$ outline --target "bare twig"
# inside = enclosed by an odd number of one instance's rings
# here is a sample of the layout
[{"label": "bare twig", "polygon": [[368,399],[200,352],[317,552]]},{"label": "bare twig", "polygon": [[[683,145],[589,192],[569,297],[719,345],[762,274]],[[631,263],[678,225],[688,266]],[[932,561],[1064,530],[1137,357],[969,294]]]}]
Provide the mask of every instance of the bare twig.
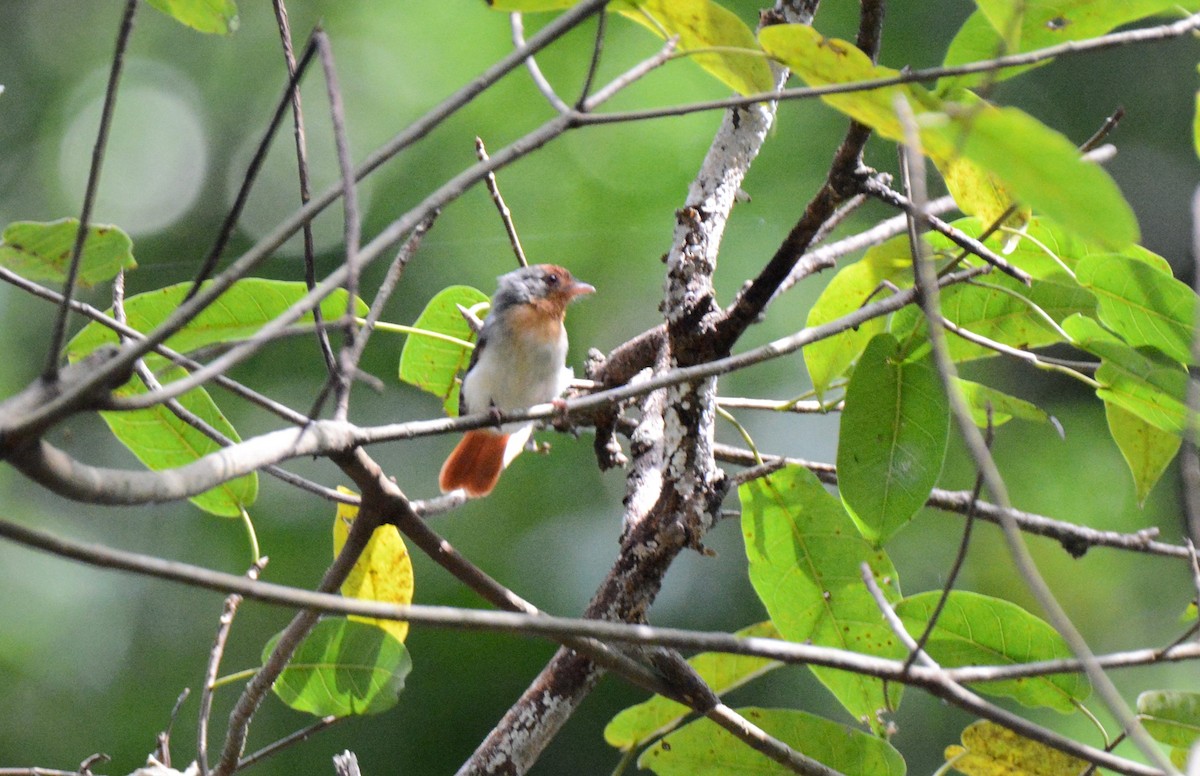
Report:
[{"label": "bare twig", "polygon": [[115,49],[111,64],[97,136],[94,146],[78,225],[72,248],[60,305],[52,326],[49,346],[42,377],[50,383],[58,376],[60,354],[65,338],[80,265],[96,195],[116,102],[117,92],[138,4],[137,0],[127,0],[119,26]]},{"label": "bare twig", "polygon": [[304,741],[310,737],[348,718],[344,717],[327,716],[319,719],[311,724],[248,755],[239,760],[235,772],[249,767],[291,746]]},{"label": "bare twig", "polygon": [[[563,114],[571,112],[571,107],[559,97],[539,67],[535,57],[531,55],[525,59],[525,65],[536,87],[556,111]],[[514,12],[509,15],[513,43],[516,48],[521,49],[526,46],[524,34],[523,18],[521,12]]]},{"label": "bare twig", "polygon": [[[524,267],[529,265],[513,221],[511,212],[507,206],[500,191],[495,173],[489,172],[484,179],[494,204],[500,216],[519,266]],[[477,158],[482,162],[489,158],[483,141],[478,135],[475,139],[475,146]]]}]

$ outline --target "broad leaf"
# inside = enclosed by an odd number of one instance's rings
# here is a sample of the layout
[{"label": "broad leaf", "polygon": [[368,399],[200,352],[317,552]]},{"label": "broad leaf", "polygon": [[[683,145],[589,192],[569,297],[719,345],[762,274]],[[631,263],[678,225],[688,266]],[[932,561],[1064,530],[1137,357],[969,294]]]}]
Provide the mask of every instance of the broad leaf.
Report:
[{"label": "broad leaf", "polygon": [[[102,411],[100,415],[116,438],[150,469],[156,471],[179,468],[221,449],[222,445],[180,418],[165,405],[160,404],[148,408],[130,411]],[[256,471],[226,482],[189,499],[195,505],[208,513],[224,517],[240,517],[242,510],[254,503],[258,492],[258,477]],[[183,408],[235,443],[241,441],[237,432],[203,388],[196,388],[177,398]],[[146,387],[139,377],[135,378],[114,393],[118,396],[128,396],[146,392]],[[162,379],[169,381],[183,376],[183,370],[172,369],[162,375]]]},{"label": "broad leaf", "polygon": [[770,68],[753,32],[736,14],[710,0],[634,0],[614,6],[619,13],[638,22],[663,38],[678,36],[677,50],[686,54],[705,70],[736,92],[746,94],[773,91],[774,83]]},{"label": "broad leaf", "polygon": [[1003,775],[1024,776],[1060,776],[1083,773],[1088,766],[1087,762],[1032,740],[990,721],[980,720],[967,727],[961,735],[962,746],[953,745],[946,748],[945,759],[953,763],[954,769],[968,776],[997,776]]},{"label": "broad leaf", "polygon": [[[674,728],[681,720],[692,712],[691,708],[660,696],[655,696],[648,700],[625,709],[615,716],[604,729],[604,737],[607,743],[622,750],[636,749],[658,736]],[[688,663],[714,692],[722,694],[736,688],[783,664],[766,658],[725,653],[702,653],[688,659]],[[772,622],[768,621],[739,630],[735,635],[741,637],[780,638],[779,634]]]},{"label": "broad leaf", "polygon": [[[298,647],[288,665],[273,684],[274,693],[289,707],[318,716],[340,717],[380,713],[394,707],[412,666],[410,657],[404,645],[380,628],[342,618],[326,618],[319,622]],[[278,634],[265,645],[262,660],[267,661],[279,638]]]},{"label": "broad leaf", "polygon": [[[395,525],[384,524],[376,527],[365,548],[341,587],[341,594],[346,597],[406,605],[412,602],[414,586],[413,566],[406,546]],[[340,554],[349,533],[350,525],[358,516],[358,506],[338,503],[333,524],[333,556]],[[350,615],[349,619],[374,625],[389,633],[398,641],[403,642],[410,628],[407,622]],[[343,492],[350,492],[343,488],[338,489]]]},{"label": "broad leaf", "polygon": [[[865,776],[903,776],[907,770],[903,758],[887,741],[806,712],[784,709],[742,708],[737,711],[749,721],[793,748],[841,773]],[[670,734],[642,754],[638,760],[638,767],[662,776],[727,776],[731,774],[780,775],[794,774],[793,770],[766,757],[708,719],[699,719]]]},{"label": "broad leaf", "polygon": [[[308,292],[304,283],[254,278],[239,280],[180,331],[168,338],[165,345],[184,354],[209,346],[233,342],[251,337],[264,325],[290,308]],[[184,300],[193,284],[180,283],[130,297],[124,302],[128,326],[147,334],[168,318]],[[67,345],[67,356],[77,361],[102,344],[117,343],[116,332],[97,322],[90,322]],[[340,318],[348,312],[346,291],[338,289],[319,305],[326,321]],[[354,310],[356,315],[365,316],[369,308],[361,299],[355,299]],[[167,362],[159,356],[147,355],[147,363],[155,368]],[[314,319],[312,313],[304,313],[295,325],[312,325]]]},{"label": "broad leaf", "polygon": [[1139,505],[1143,505],[1149,494],[1179,450],[1182,440],[1180,436],[1170,432],[1161,430],[1117,404],[1105,401],[1106,417],[1110,432],[1128,466],[1133,477]]},{"label": "broad leaf", "polygon": [[[911,285],[911,250],[906,237],[897,237],[868,250],[860,260],[841,269],[828,284],[809,312],[805,325],[812,327],[832,321],[858,309],[874,295],[878,295],[885,281],[898,285]],[[805,347],[802,352],[813,386],[819,395],[827,391],[833,381],[843,376],[859,357],[872,337],[885,329],[885,319],[877,318]]]},{"label": "broad leaf", "polygon": [[847,388],[838,441],[837,466],[841,498],[863,537],[881,546],[923,506],[942,469],[948,439],[949,423],[948,402],[930,356],[902,362],[898,340],[888,334],[881,334],[872,339],[857,366]]},{"label": "broad leaf", "polygon": [[981,428],[986,428],[989,421],[989,408],[991,414],[990,419],[992,426],[1000,426],[1015,417],[1027,421],[1051,423],[1051,417],[1043,410],[1031,403],[981,384],[956,377],[956,383],[968,406],[973,422]]},{"label": "broad leaf", "polygon": [[1076,270],[1079,283],[1093,292],[1099,301],[1099,319],[1127,343],[1135,347],[1148,346],[1156,348],[1170,358],[1183,363],[1192,363],[1191,349],[1197,317],[1197,296],[1191,288],[1173,277],[1139,261],[1118,255],[1090,256],[1079,262]]},{"label": "broad leaf", "polygon": [[148,0],[149,4],[187,26],[204,33],[229,34],[236,30],[239,22],[236,5],[232,0]]},{"label": "broad leaf", "polygon": [[[0,239],[0,265],[29,280],[61,282],[67,278],[71,255],[79,226],[78,218],[67,218],[51,222],[13,222],[6,227]],[[132,254],[132,242],[127,234],[115,226],[90,224],[88,228],[77,276],[78,285],[86,287],[112,279],[122,269],[131,270],[137,267]]]},{"label": "broad leaf", "polygon": [[[1004,10],[1015,6],[1010,0],[976,0],[981,10],[971,15],[952,40],[943,63],[947,67],[976,61],[989,60],[999,55],[1025,52],[1048,47],[1069,41],[1094,37],[1143,18],[1172,10],[1182,4],[1168,0],[1023,0],[1019,27],[1009,36],[1010,45],[1006,46],[1004,37],[1009,31],[1005,23],[1012,18]],[[1003,80],[1051,61],[1046,60],[1038,64],[1006,68],[1000,71],[943,77],[938,83],[938,93],[945,93],[954,89]]]},{"label": "broad leaf", "polygon": [[470,359],[471,349],[463,344],[474,341],[474,333],[458,309],[458,305],[468,309],[479,307],[488,301],[486,294],[472,287],[457,285],[442,290],[431,299],[413,324],[414,328],[430,332],[435,336],[410,335],[404,345],[399,364],[399,379],[441,398],[445,412],[451,417],[458,416],[459,392],[458,373],[466,368]]},{"label": "broad leaf", "polygon": [[1183,691],[1164,690],[1142,692],[1137,699],[1137,709],[1139,717],[1147,732],[1158,741],[1175,747],[1190,748],[1196,740],[1200,738],[1200,693]]},{"label": "broad leaf", "polygon": [[1094,377],[1100,385],[1095,392],[1102,400],[1117,404],[1159,429],[1181,435],[1187,424],[1188,413],[1186,405],[1187,372],[1181,365],[1150,349],[1138,350],[1130,347],[1105,330],[1094,320],[1076,315],[1064,321],[1063,326],[1077,346],[1101,357],[1101,365]]},{"label": "broad leaf", "polygon": [[[791,465],[767,477],[741,485],[742,527],[752,584],[783,638],[839,648],[877,656],[899,658],[905,651],[889,628],[883,623],[874,600],[863,584],[859,567],[866,562],[886,597],[893,602],[899,598],[898,577],[887,555],[861,538],[841,504],[830,495],[811,472]],[[887,706],[881,681],[845,672],[813,667],[813,672],[855,718],[881,733],[883,726],[879,716]],[[901,688],[894,682],[889,691],[892,709],[898,705]]]},{"label": "broad leaf", "polygon": [[[926,651],[937,663],[946,668],[973,665],[1012,665],[1036,661],[1071,658],[1072,654],[1062,637],[1049,625],[1015,604],[1003,600],[965,591],[952,591],[926,646]],[[1086,699],[1091,690],[1085,678],[1075,674],[1055,674],[1046,676],[973,684],[972,688],[978,692],[1012,698],[1028,707],[1047,707],[1063,713],[1076,711],[1076,702]],[[923,633],[941,594],[939,590],[904,598],[894,608],[914,638]]]}]

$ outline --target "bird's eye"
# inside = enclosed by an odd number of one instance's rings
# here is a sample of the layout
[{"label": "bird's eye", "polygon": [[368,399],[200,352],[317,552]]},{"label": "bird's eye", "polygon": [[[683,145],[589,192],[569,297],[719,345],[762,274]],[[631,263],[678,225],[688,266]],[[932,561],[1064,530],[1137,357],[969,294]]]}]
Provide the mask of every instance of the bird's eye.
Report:
[{"label": "bird's eye", "polygon": [[560,280],[559,276],[555,273],[550,273],[545,276],[544,280],[547,285],[552,287],[557,285]]}]

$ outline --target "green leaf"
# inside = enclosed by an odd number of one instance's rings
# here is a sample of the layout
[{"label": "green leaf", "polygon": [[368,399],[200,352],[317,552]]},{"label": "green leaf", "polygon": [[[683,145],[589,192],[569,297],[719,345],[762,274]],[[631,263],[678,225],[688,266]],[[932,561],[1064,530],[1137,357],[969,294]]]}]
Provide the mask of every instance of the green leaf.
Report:
[{"label": "green leaf", "polygon": [[1139,506],[1144,504],[1147,497],[1179,450],[1182,440],[1180,436],[1159,429],[1115,403],[1105,402],[1105,411],[1110,432],[1129,468],[1134,480]]},{"label": "green leaf", "polygon": [[[1014,665],[1028,662],[1070,658],[1072,654],[1065,641],[1050,625],[1016,605],[1004,600],[965,591],[952,592],[925,647],[932,659],[946,668],[974,665]],[[1063,713],[1073,713],[1077,703],[1085,700],[1091,691],[1086,679],[1076,674],[1055,674],[1045,676],[972,684],[972,688],[982,693],[1012,698],[1025,706],[1052,708]],[[925,629],[942,592],[932,591],[905,598],[894,609],[915,639]]]},{"label": "green leaf", "polygon": [[[863,584],[859,567],[865,562],[889,601],[899,599],[898,576],[888,556],[862,539],[840,503],[828,493],[812,473],[798,466],[789,466],[767,477],[747,483],[738,488],[742,507],[742,528],[749,564],[750,580],[781,635],[786,639],[851,650],[870,655],[898,658],[905,652],[881,617],[872,597]],[[887,706],[882,681],[832,669],[813,667],[813,672],[855,718],[882,733],[883,727],[879,715]],[[901,687],[893,682],[889,689],[890,708],[898,707]]]},{"label": "green leaf", "polygon": [[203,33],[228,34],[236,30],[239,23],[236,6],[233,0],[148,0],[149,4],[183,24]]},{"label": "green leaf", "polygon": [[687,54],[701,67],[729,87],[742,95],[773,91],[774,83],[770,68],[753,32],[737,15],[711,0],[638,0],[627,4],[636,7],[630,10],[622,3],[614,6],[619,13],[641,24],[664,39],[678,35],[677,51]]},{"label": "green leaf", "polygon": [[1128,346],[1091,319],[1077,315],[1064,321],[1063,326],[1075,345],[1101,358],[1101,365],[1094,376],[1100,386],[1096,391],[1098,397],[1105,401],[1115,403],[1159,429],[1181,435],[1187,425],[1188,412],[1186,406],[1187,372],[1181,365],[1150,349],[1137,350]]},{"label": "green leaf", "polygon": [[1098,165],[1083,160],[1072,141],[1016,108],[983,109],[967,105],[945,130],[946,136],[961,149],[961,155],[998,176],[1016,200],[1057,221],[1069,230],[1116,250],[1138,241],[1140,232],[1133,212],[1109,174]]},{"label": "green leaf", "polygon": [[[182,330],[168,339],[166,345],[184,353],[210,345],[239,340],[253,335],[261,326],[299,300],[308,291],[303,283],[246,278],[236,283]],[[100,414],[118,440],[151,470],[161,470],[181,467],[221,448],[219,444],[181,420],[165,406],[160,405],[130,412],[104,412]],[[192,284],[183,283],[126,298],[127,325],[146,334],[166,319],[182,301]],[[201,509],[220,516],[236,517],[257,498],[257,475],[253,473],[225,483],[190,500]],[[207,393],[200,387],[179,397],[182,406],[234,441],[241,441],[238,434]],[[117,342],[117,334],[95,320],[86,325],[67,345],[67,357],[74,363],[102,345]],[[163,357],[151,354],[145,360],[163,384],[183,377],[183,370],[169,366]],[[338,290],[321,304],[327,319],[343,316],[346,310],[346,292]],[[125,396],[146,392],[146,386],[136,377],[116,392]],[[356,299],[356,311],[364,316],[367,306]],[[306,314],[299,323],[312,323],[313,315]]]},{"label": "green leaf", "polygon": [[[906,769],[903,758],[887,741],[805,712],[785,709],[742,708],[737,711],[749,721],[793,748],[841,773],[869,776],[904,776]],[[727,776],[731,774],[784,775],[794,771],[766,757],[708,719],[699,719],[662,739],[638,758],[638,767],[662,776]]]},{"label": "green leaf", "polygon": [[946,748],[944,754],[947,761],[952,763],[955,770],[968,776],[1060,776],[1085,773],[1088,762],[1028,738],[988,720],[979,720],[966,727],[960,736],[963,746],[951,745]]},{"label": "green leaf", "polygon": [[[160,471],[182,467],[220,449],[221,445],[178,417],[167,406],[159,404],[148,408],[129,411],[102,411],[100,415],[116,438],[152,471]],[[194,505],[208,513],[224,517],[240,517],[243,509],[253,504],[257,497],[258,481],[256,472],[226,482],[189,499]],[[177,399],[185,409],[234,442],[242,441],[235,429],[203,388],[197,388],[185,393]],[[137,377],[114,393],[119,396],[128,396],[147,392],[144,383]],[[168,382],[183,375],[183,370],[170,370],[161,377]]]},{"label": "green leaf", "polygon": [[880,334],[871,340],[857,366],[847,388],[838,441],[837,467],[842,500],[864,538],[881,546],[923,506],[942,469],[948,439],[949,405],[930,355],[902,363],[898,340],[889,334]]},{"label": "green leaf", "polygon": [[[412,667],[406,647],[385,631],[375,626],[342,618],[327,618],[320,621],[298,647],[288,665],[273,684],[274,693],[291,708],[318,716],[344,716],[374,714],[388,710],[396,704],[406,678]],[[265,645],[262,660],[267,661],[279,638],[278,634]]]},{"label": "green leaf", "polygon": [[[969,17],[950,44],[943,65],[949,67],[975,61],[990,60],[1001,54],[1022,53],[1063,43],[1102,35],[1120,26],[1174,9],[1180,4],[1169,0],[1023,0],[1019,27],[1010,38],[1011,45],[1005,46],[1002,36],[1006,31],[1008,17],[1003,10],[1014,5],[1010,0],[977,0],[980,9]],[[943,77],[938,83],[937,90],[941,94],[953,89],[1000,81],[1052,61],[1048,59],[1038,64],[1006,68],[1000,71]]]},{"label": "green leaf", "polygon": [[[470,358],[471,349],[443,338],[417,335],[406,339],[399,363],[399,380],[413,385],[442,399],[445,412],[452,417],[458,416],[459,390],[458,373],[466,368]],[[471,343],[476,335],[457,309],[457,304],[469,309],[488,302],[487,295],[473,287],[457,285],[442,290],[429,301],[412,327]]]},{"label": "green leaf", "polygon": [[1137,711],[1146,730],[1155,740],[1175,747],[1188,748],[1200,737],[1200,693],[1181,691],[1158,690],[1143,692],[1137,697]]},{"label": "green leaf", "polygon": [[[207,346],[238,341],[252,336],[265,324],[287,310],[307,293],[305,283],[253,278],[238,281],[180,331],[168,338],[165,344],[178,352],[188,353]],[[127,298],[124,304],[128,326],[147,334],[168,318],[183,301],[192,284],[180,283]],[[67,345],[67,355],[73,362],[85,356],[100,345],[117,342],[117,335],[110,329],[97,322],[90,322]],[[320,304],[325,320],[340,318],[347,312],[347,293],[339,288]],[[354,307],[356,315],[365,316],[369,307],[361,300],[356,298]],[[310,312],[300,317],[295,325],[312,325],[314,318]],[[161,357],[152,355],[146,358],[153,368],[166,362]]]},{"label": "green leaf", "polygon": [[962,379],[956,378],[958,387],[968,405],[973,422],[982,429],[988,426],[988,409],[991,408],[991,422],[993,426],[1000,426],[1014,418],[1036,422],[1051,423],[1051,417],[1043,410],[1031,403],[982,384]]},{"label": "green leaf", "polygon": [[[654,738],[672,729],[693,710],[688,707],[658,695],[648,700],[623,710],[610,721],[604,731],[604,738],[610,745],[626,751],[638,748]],[[710,688],[719,695],[740,686],[783,664],[764,658],[724,653],[700,653],[687,661]],[[774,624],[768,621],[739,630],[735,635],[739,637],[781,638]]]},{"label": "green leaf", "polygon": [[[874,294],[878,293],[883,281],[899,285],[911,285],[911,250],[906,236],[894,238],[868,250],[860,260],[841,269],[828,284],[809,312],[805,325],[812,327],[832,321],[858,309]],[[884,330],[886,320],[877,318],[805,347],[802,352],[813,386],[819,395],[823,395],[833,381],[843,376],[859,357],[872,337]]]},{"label": "green leaf", "polygon": [[[75,217],[49,222],[13,222],[5,228],[0,241],[0,265],[29,280],[62,282],[66,279],[79,222]],[[86,287],[112,279],[121,269],[132,270],[137,266],[132,254],[132,242],[127,234],[115,226],[90,224],[88,228],[83,248],[77,279],[80,286]]]},{"label": "green leaf", "polygon": [[1192,363],[1191,349],[1197,317],[1197,296],[1191,288],[1177,279],[1142,262],[1119,255],[1098,255],[1080,261],[1076,270],[1079,283],[1093,292],[1099,301],[1099,320],[1133,347],[1148,346],[1156,348],[1171,359],[1184,363]]}]

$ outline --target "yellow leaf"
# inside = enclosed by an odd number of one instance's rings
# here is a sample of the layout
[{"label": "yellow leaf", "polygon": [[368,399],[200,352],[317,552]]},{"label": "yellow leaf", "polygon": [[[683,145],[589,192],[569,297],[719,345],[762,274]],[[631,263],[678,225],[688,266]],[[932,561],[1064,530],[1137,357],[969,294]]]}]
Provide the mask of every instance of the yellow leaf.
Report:
[{"label": "yellow leaf", "polygon": [[[406,547],[395,525],[381,525],[376,528],[361,555],[342,586],[342,596],[397,604],[410,604],[413,598],[414,582],[412,563]],[[335,558],[344,545],[349,532],[349,526],[358,515],[358,506],[338,503],[333,528],[333,551]],[[400,641],[404,642],[409,627],[407,622],[350,615],[350,619],[378,626]],[[353,492],[340,486],[338,491],[349,494]]]},{"label": "yellow leaf", "polygon": [[965,728],[961,737],[963,746],[948,746],[943,754],[954,769],[968,776],[1058,776],[1081,773],[1089,764],[1085,761],[1031,740],[992,722],[980,720]]}]

